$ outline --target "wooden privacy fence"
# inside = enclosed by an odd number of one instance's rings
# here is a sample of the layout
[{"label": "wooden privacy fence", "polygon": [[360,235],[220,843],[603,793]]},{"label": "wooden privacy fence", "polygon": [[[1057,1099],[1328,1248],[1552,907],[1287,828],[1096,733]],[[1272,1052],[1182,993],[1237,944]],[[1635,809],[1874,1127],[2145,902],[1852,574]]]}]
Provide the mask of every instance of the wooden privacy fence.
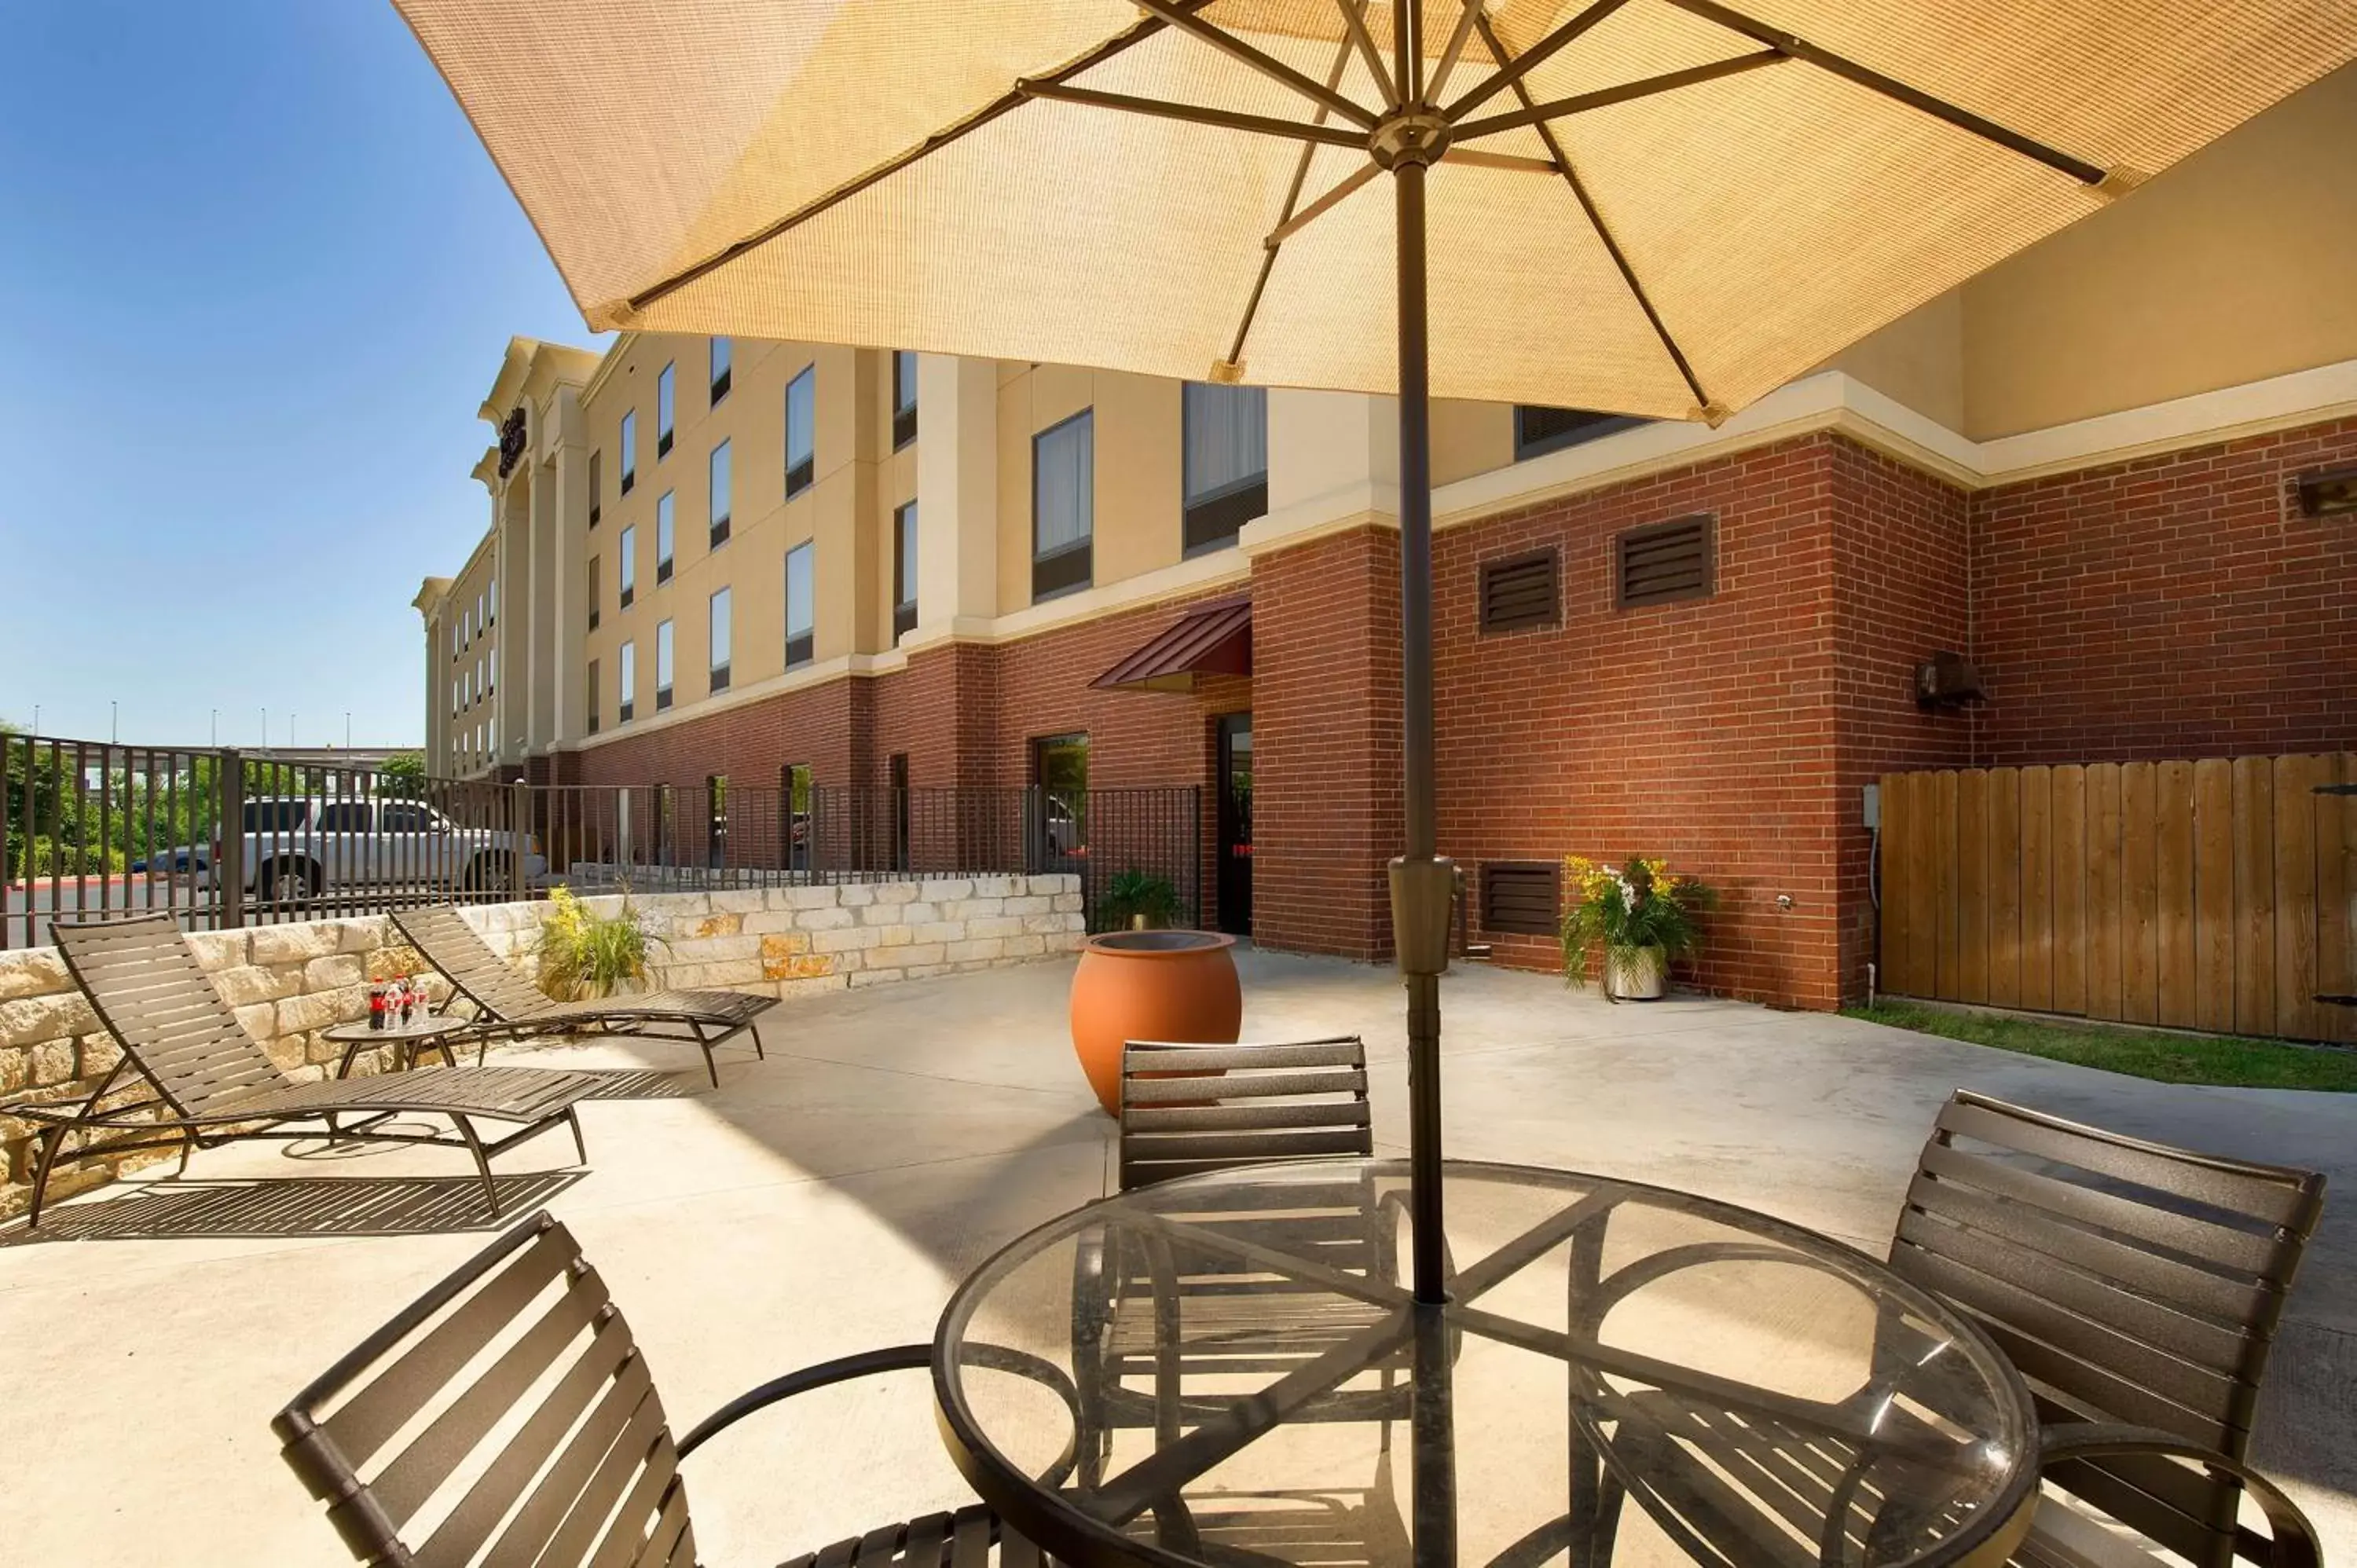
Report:
[{"label": "wooden privacy fence", "polygon": [[1890,993],[2206,1030],[2319,1040],[2357,1041],[2357,1010],[2314,1000],[2357,991],[2357,798],[2317,793],[2318,786],[2357,782],[2357,755],[2343,754],[1910,772],[1882,779],[1880,984]]}]

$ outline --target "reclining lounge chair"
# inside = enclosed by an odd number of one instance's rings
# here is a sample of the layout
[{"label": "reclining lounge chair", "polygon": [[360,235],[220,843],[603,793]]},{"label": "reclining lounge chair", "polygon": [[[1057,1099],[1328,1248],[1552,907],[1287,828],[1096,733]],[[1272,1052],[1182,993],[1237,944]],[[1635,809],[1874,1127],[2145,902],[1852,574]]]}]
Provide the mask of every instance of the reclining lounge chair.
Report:
[{"label": "reclining lounge chair", "polygon": [[778,999],[723,990],[669,991],[561,1003],[549,999],[494,952],[450,905],[397,912],[390,917],[404,937],[451,983],[456,996],[473,1008],[479,1067],[490,1042],[544,1035],[595,1034],[694,1043],[702,1050],[714,1088],[719,1087],[713,1050],[741,1034],[751,1033],[757,1058],[764,1054],[754,1024]]},{"label": "reclining lounge chair", "polygon": [[[56,939],[72,976],[124,1054],[87,1100],[0,1107],[37,1127],[38,1151],[27,1224],[38,1225],[47,1182],[69,1139],[83,1134],[78,1159],[178,1145],[183,1170],[190,1151],[246,1138],[370,1140],[465,1147],[473,1156],[493,1218],[501,1211],[489,1157],[559,1125],[570,1126],[581,1161],[587,1155],[574,1105],[598,1086],[592,1075],[540,1069],[443,1068],[368,1078],[298,1084],[278,1068],[242,1026],[198,963],[169,913],[100,922],[55,925]],[[101,1105],[132,1070],[146,1080],[154,1097],[106,1109]],[[421,1131],[399,1121],[424,1113],[449,1118],[450,1133]],[[516,1123],[518,1131],[488,1142],[474,1129],[478,1118]]]}]

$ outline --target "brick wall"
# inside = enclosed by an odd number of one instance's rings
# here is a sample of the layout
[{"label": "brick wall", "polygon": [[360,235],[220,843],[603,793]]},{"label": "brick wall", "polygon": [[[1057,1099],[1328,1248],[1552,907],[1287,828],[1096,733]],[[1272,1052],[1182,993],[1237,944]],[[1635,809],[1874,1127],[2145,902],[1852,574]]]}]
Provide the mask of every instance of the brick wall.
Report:
[{"label": "brick wall", "polygon": [[1995,489],[1974,498],[1974,651],[1993,698],[1976,713],[1977,761],[1996,765],[2311,752],[2344,747],[2357,733],[2357,519],[2301,517],[2290,484],[2306,470],[2357,463],[2357,420],[2348,420]]}]

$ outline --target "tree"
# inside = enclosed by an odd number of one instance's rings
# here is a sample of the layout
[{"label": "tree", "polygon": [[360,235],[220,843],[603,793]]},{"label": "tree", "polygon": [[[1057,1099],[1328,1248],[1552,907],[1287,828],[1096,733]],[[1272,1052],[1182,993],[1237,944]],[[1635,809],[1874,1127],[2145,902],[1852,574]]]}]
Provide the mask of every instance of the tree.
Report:
[{"label": "tree", "polygon": [[422,800],[426,798],[426,768],[423,754],[416,752],[401,752],[388,757],[377,770],[377,790],[380,796],[392,799]]}]

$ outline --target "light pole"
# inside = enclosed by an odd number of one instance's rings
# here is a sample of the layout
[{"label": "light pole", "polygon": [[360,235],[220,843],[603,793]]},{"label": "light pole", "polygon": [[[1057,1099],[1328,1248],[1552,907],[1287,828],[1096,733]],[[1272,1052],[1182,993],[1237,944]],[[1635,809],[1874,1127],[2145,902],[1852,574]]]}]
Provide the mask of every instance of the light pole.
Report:
[{"label": "light pole", "polygon": [[351,746],[351,715],[348,709],[344,714],[344,748],[349,751]]},{"label": "light pole", "polygon": [[115,700],[110,700],[110,746],[119,743],[119,703]]},{"label": "light pole", "polygon": [[300,715],[295,712],[290,710],[289,718],[289,746],[291,750],[296,744],[296,720]]},{"label": "light pole", "polygon": [[263,725],[262,744],[263,749],[266,751],[269,746],[269,736],[268,710],[264,705],[261,710]]},{"label": "light pole", "polygon": [[218,749],[218,720],[219,709],[215,707],[210,710],[210,743],[212,748]]}]

